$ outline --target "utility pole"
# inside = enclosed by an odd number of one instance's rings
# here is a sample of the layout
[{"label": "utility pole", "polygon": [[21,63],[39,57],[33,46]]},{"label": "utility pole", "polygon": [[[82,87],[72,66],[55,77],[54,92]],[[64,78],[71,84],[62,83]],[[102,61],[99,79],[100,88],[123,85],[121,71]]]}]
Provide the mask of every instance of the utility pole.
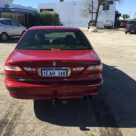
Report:
[{"label": "utility pole", "polygon": [[77,7],[77,4],[73,1],[72,0],[73,4],[73,27],[75,23],[75,17],[74,12],[75,4]]},{"label": "utility pole", "polygon": [[92,1],[92,22],[93,20],[93,0]]},{"label": "utility pole", "polygon": [[129,12],[129,19],[130,21],[131,12]]},{"label": "utility pole", "polygon": [[134,20],[136,17],[136,11],[134,14]]}]

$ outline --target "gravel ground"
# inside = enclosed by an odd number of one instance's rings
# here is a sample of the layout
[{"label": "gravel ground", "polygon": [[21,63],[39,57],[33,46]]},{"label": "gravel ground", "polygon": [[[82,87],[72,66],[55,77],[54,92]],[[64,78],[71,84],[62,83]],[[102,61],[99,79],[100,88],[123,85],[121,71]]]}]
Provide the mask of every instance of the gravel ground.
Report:
[{"label": "gravel ground", "polygon": [[57,107],[51,107],[51,100],[46,101],[42,100],[41,101],[35,100],[21,100],[15,99],[10,97],[4,85],[4,63],[6,59],[10,53],[14,48],[18,39],[16,38],[10,40],[6,43],[0,43],[0,109],[0,135],[3,136],[54,136],[58,135],[59,136],[100,136],[136,136],[136,95],[136,41],[136,34],[131,34],[125,35],[124,32],[119,31],[111,31],[92,33],[85,32],[85,33],[91,42],[94,48],[99,55],[102,61],[104,66],[103,75],[104,80],[104,84],[100,91],[99,95],[95,96],[93,100],[89,100],[85,101],[82,99],[69,100],[65,106],[60,101]]}]

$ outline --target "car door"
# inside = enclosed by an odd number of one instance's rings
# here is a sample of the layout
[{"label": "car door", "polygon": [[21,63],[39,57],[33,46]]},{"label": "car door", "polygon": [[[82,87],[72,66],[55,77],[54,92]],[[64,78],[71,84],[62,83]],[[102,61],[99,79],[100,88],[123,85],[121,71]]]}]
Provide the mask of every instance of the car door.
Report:
[{"label": "car door", "polygon": [[134,24],[134,30],[136,33],[136,21]]},{"label": "car door", "polygon": [[21,35],[22,31],[20,28],[19,24],[11,20],[10,23],[14,29],[14,35]]},{"label": "car door", "polygon": [[133,22],[130,26],[130,32],[133,32],[131,33],[135,32],[135,23]]},{"label": "car door", "polygon": [[4,27],[3,30],[5,32],[10,36],[14,35],[14,29],[10,24],[9,20],[3,20],[0,22],[4,25],[1,27]]}]

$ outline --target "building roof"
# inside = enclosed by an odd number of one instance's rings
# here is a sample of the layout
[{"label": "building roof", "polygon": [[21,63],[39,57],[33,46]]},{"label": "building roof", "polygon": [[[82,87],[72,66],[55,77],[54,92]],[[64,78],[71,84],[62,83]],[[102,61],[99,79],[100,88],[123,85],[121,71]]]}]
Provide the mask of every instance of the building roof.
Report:
[{"label": "building roof", "polygon": [[64,30],[81,30],[78,28],[74,27],[70,27],[56,26],[37,26],[29,28],[29,30],[42,29],[56,29],[61,30],[59,29]]},{"label": "building roof", "polygon": [[11,12],[24,13],[33,14],[37,14],[39,12],[35,10],[24,9],[18,8],[0,8],[0,12]]}]

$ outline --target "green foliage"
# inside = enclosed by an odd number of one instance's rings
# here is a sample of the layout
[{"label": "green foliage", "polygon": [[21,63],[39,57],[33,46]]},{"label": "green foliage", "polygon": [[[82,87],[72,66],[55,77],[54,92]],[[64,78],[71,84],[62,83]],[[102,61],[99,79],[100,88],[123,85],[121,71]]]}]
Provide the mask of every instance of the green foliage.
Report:
[{"label": "green foliage", "polygon": [[29,20],[29,27],[36,26],[59,26],[64,24],[61,24],[59,17],[59,14],[55,12],[51,11],[44,11],[42,12],[41,12],[37,14],[29,14],[28,18]]},{"label": "green foliage", "polygon": [[127,14],[123,14],[122,17],[125,21],[126,20],[131,17]]},{"label": "green foliage", "polygon": [[136,18],[132,19],[130,20],[136,20]]}]

